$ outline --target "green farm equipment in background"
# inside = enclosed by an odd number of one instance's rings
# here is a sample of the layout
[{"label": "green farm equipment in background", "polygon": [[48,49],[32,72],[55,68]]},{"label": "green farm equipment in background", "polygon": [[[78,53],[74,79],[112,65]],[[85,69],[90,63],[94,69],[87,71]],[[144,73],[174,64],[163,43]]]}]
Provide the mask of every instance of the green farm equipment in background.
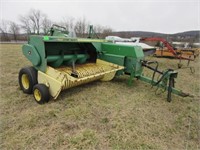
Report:
[{"label": "green farm equipment in background", "polygon": [[[146,61],[144,55],[142,48],[138,46],[123,45],[112,43],[108,41],[100,39],[70,37],[68,32],[65,28],[55,25],[51,28],[49,36],[31,35],[27,44],[23,44],[22,50],[25,57],[31,62],[33,66],[22,68],[19,73],[19,84],[24,93],[31,94],[33,93],[35,100],[40,104],[48,102],[51,96],[55,99],[59,96],[60,92],[66,89],[90,82],[97,80],[106,81],[112,80],[115,76],[124,75],[130,75],[128,83],[130,86],[135,78],[141,80],[168,91],[167,99],[170,103],[171,99],[171,93],[173,93],[182,96],[189,96],[189,94],[184,93],[181,91],[174,88],[175,80],[177,76],[177,72],[171,69],[164,72],[158,70],[158,62]],[[143,75],[143,68],[146,67],[154,71],[152,79]],[[155,74],[157,73],[161,74],[160,80],[155,80]],[[152,67],[151,64],[156,64],[156,67]]]}]

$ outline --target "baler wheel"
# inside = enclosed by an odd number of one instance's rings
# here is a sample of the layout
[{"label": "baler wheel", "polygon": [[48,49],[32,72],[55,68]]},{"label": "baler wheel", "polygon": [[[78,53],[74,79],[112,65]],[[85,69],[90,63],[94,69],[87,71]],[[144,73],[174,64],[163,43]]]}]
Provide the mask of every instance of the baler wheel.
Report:
[{"label": "baler wheel", "polygon": [[33,89],[33,87],[36,83],[37,85],[37,73],[36,69],[35,69],[32,67],[25,67],[27,68],[23,68],[20,70],[18,78],[20,87],[23,91],[24,93],[31,94]]},{"label": "baler wheel", "polygon": [[36,84],[33,88],[33,95],[35,99],[36,102],[40,104],[43,104],[49,101],[50,97],[49,90],[47,86],[43,84]]}]

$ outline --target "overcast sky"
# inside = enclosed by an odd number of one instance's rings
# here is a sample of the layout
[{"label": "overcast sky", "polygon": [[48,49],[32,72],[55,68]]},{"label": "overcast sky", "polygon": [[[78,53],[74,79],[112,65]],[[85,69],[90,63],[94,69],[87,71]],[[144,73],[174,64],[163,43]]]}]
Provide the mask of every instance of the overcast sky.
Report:
[{"label": "overcast sky", "polygon": [[38,9],[47,14],[50,19],[54,21],[60,21],[66,16],[72,16],[75,18],[85,17],[92,24],[99,24],[111,27],[116,31],[147,31],[167,33],[174,33],[191,30],[200,30],[200,0],[106,0],[70,0],[72,1],[67,0],[63,1],[55,0],[33,0],[35,1],[27,0],[20,1],[14,0],[1,0],[1,19],[10,20],[14,21],[19,22],[19,15],[24,15],[29,12],[30,8]]}]

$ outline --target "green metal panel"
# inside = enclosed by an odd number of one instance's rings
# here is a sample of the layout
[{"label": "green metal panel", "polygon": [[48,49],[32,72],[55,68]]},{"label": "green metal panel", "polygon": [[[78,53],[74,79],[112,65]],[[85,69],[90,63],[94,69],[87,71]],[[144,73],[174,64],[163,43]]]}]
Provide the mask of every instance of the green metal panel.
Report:
[{"label": "green metal panel", "polygon": [[144,54],[142,48],[138,46],[123,45],[111,43],[103,43],[102,46],[102,52],[109,54],[113,54],[117,55],[128,56],[136,58],[140,58],[144,57]]},{"label": "green metal panel", "polygon": [[[103,43],[102,46],[102,53],[99,58],[116,64],[125,66],[125,68],[124,72],[130,74],[132,74],[133,77],[140,76],[142,72],[142,68],[140,60],[144,58],[144,54],[142,48],[138,46],[123,45],[110,43]],[[123,58],[123,60],[121,59],[119,58]]]},{"label": "green metal panel", "polygon": [[29,43],[29,44],[34,46],[38,53],[40,57],[41,61],[40,65],[36,66],[34,66],[35,68],[43,72],[46,72],[47,62],[45,56],[45,49],[44,45],[43,36],[34,35],[30,36]]},{"label": "green metal panel", "polygon": [[[124,62],[125,58],[125,56],[116,55],[112,54],[101,54],[103,55],[99,55],[99,59],[105,60],[105,61],[120,65],[121,66],[125,66]],[[118,76],[119,75],[123,75],[124,74],[124,70],[121,70],[117,71],[116,75]]]},{"label": "green metal panel", "polygon": [[77,42],[81,43],[81,42],[85,43],[88,42],[92,43],[93,42],[97,42],[101,43],[103,42],[107,42],[107,40],[99,39],[93,39],[79,38],[72,38],[60,36],[44,36],[43,39],[45,42]]},{"label": "green metal panel", "polygon": [[101,52],[102,50],[102,43],[98,42],[92,42],[92,43],[95,48],[97,52]]},{"label": "green metal panel", "polygon": [[103,54],[99,56],[100,59],[110,62],[115,63],[113,64],[118,64],[119,65],[124,66],[124,62],[125,56],[110,54]]},{"label": "green metal panel", "polygon": [[132,82],[133,78],[138,77],[142,75],[143,68],[141,62],[140,62],[143,58],[144,60],[144,54],[142,48],[139,46],[124,45],[120,44],[110,43],[102,43],[101,50],[99,58],[105,60],[119,65],[123,65],[125,68],[125,69],[117,73],[120,75],[126,73],[124,74],[129,74],[130,76],[128,83],[130,85],[132,85]]},{"label": "green metal panel", "polygon": [[126,57],[125,61],[125,65],[123,66],[127,66],[125,68],[125,72],[129,74],[133,73],[135,77],[138,76],[140,76],[142,74],[143,68],[140,62],[140,59],[138,58]]},{"label": "green metal panel", "polygon": [[24,44],[22,48],[23,53],[26,58],[31,62],[32,62],[33,65],[36,66],[40,65],[41,59],[40,58],[40,54],[39,56],[38,52],[33,45],[25,44]]}]

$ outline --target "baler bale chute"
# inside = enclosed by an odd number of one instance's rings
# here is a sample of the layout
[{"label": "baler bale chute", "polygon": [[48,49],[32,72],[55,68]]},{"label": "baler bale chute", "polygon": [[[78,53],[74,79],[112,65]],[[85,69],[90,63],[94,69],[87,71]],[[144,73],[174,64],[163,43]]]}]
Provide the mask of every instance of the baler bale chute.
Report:
[{"label": "baler bale chute", "polygon": [[[130,76],[129,81],[129,85],[131,85],[133,78],[136,78],[151,84],[151,85],[167,89],[168,93],[168,101],[171,101],[171,93],[173,93],[182,96],[187,96],[190,94],[186,94],[181,91],[174,88],[174,80],[177,76],[177,72],[172,70],[165,72],[158,71],[157,68],[152,68],[149,64],[151,63],[145,60],[143,51],[141,47],[137,46],[114,44],[106,40],[94,39],[86,39],[70,37],[62,30],[58,30],[59,26],[55,26],[51,28],[50,35],[46,36],[34,35],[30,36],[28,43],[23,45],[22,50],[26,58],[34,65],[31,67],[22,68],[19,73],[19,84],[24,93],[30,94],[33,93],[35,100],[40,104],[42,104],[49,101],[51,95],[55,99],[59,96],[60,92],[66,89],[97,80],[106,81],[110,81],[116,76],[126,74]],[[158,73],[162,74],[161,80],[156,81],[147,77],[143,76],[143,68],[146,67]]]}]

